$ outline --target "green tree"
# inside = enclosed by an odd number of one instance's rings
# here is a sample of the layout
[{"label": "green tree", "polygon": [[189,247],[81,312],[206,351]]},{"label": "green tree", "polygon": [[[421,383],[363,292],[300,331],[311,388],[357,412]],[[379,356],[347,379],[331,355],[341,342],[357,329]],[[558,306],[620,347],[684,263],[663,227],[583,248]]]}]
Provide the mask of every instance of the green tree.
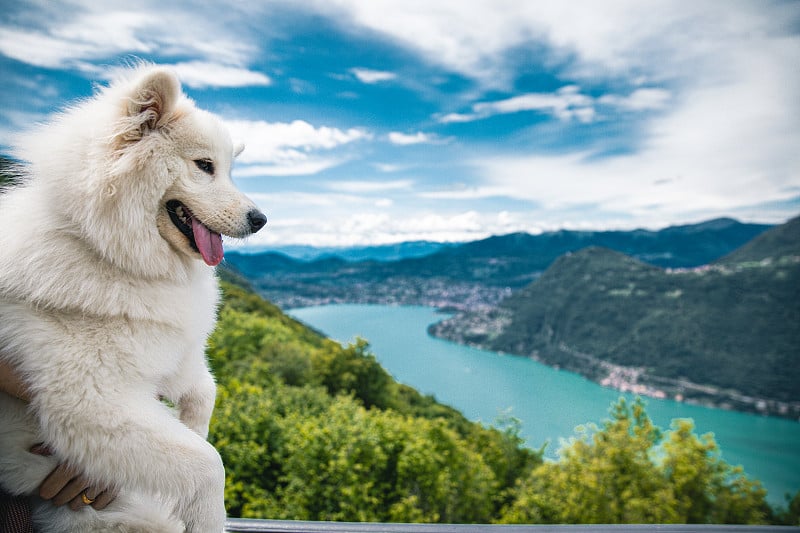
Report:
[{"label": "green tree", "polygon": [[750,481],[742,472],[721,460],[717,446],[709,434],[700,439],[694,434],[691,422],[683,420],[675,422],[668,440],[663,446],[658,446],[663,436],[646,415],[643,403],[639,400],[630,405],[622,399],[612,407],[612,418],[594,431],[583,430],[580,435],[561,450],[559,462],[548,462],[534,469],[526,480],[519,484],[516,500],[505,509],[500,521],[511,523],[723,523],[756,524],[765,522],[768,510],[765,500],[765,492],[757,482]]},{"label": "green tree", "polygon": [[316,520],[365,521],[434,521],[484,522],[491,519],[493,511],[491,495],[496,489],[493,472],[443,421],[429,421],[405,417],[392,411],[367,410],[350,396],[338,396],[318,415],[290,414],[282,421],[282,455],[277,459],[281,466],[280,480],[272,496],[243,506],[243,515]]},{"label": "green tree", "polygon": [[391,406],[394,389],[392,378],[380,365],[375,358],[369,351],[369,344],[364,339],[359,339],[345,349],[333,349],[316,352],[312,360],[315,374],[332,396],[341,393],[353,394],[362,401],[366,407],[374,407],[385,408]]},{"label": "green tree", "polygon": [[743,473],[741,467],[732,467],[721,459],[720,451],[711,434],[704,435],[700,438],[693,432],[694,426],[692,420],[674,420],[668,441],[664,445],[663,473],[671,486],[676,499],[676,509],[682,522],[691,523],[712,523],[751,524],[764,523],[769,512],[765,502],[766,492],[757,481],[751,481]]},{"label": "green tree", "polygon": [[605,422],[602,428],[582,428],[578,437],[560,450],[560,462],[546,462],[534,470],[525,482],[520,485],[517,499],[502,516],[502,521],[510,523],[667,523],[676,521],[670,490],[651,458],[653,448],[660,438],[660,432],[646,415],[643,404],[639,401],[630,406],[623,399],[612,407],[612,419]]},{"label": "green tree", "polygon": [[787,509],[781,509],[778,514],[777,521],[780,525],[800,526],[800,490],[792,498],[788,493],[786,496],[788,507]]},{"label": "green tree", "polygon": [[[225,385],[219,385],[215,411],[210,430],[209,439],[220,452],[226,469],[226,479],[225,498],[228,513],[235,516],[240,516],[244,507],[254,499],[258,500],[266,496],[266,492],[274,488],[280,470],[274,459],[275,449],[274,440],[278,432],[274,415],[274,403],[260,386],[243,384],[235,380],[231,380]],[[281,386],[273,381],[270,386]]]}]

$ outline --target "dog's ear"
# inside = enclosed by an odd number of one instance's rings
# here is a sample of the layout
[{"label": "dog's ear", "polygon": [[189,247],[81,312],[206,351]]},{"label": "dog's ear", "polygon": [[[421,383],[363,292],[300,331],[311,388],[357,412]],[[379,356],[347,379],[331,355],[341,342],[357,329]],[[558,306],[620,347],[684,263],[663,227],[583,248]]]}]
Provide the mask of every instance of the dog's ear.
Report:
[{"label": "dog's ear", "polygon": [[134,140],[141,137],[146,133],[157,129],[168,123],[172,117],[181,93],[180,83],[176,75],[171,71],[165,68],[154,68],[147,71],[145,75],[136,82],[128,96],[126,113],[129,120],[128,125],[129,129],[124,136],[128,140]]},{"label": "dog's ear", "polygon": [[234,159],[240,155],[245,148],[245,144],[240,141],[238,141],[234,143],[233,152],[233,157]]}]

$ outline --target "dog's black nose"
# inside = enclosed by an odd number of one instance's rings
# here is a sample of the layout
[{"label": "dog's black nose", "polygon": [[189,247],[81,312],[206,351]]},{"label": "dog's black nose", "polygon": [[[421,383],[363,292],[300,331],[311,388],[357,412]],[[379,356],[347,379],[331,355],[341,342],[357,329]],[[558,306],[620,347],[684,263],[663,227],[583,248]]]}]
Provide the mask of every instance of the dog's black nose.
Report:
[{"label": "dog's black nose", "polygon": [[258,210],[254,209],[249,212],[247,216],[250,227],[251,232],[254,233],[260,230],[267,222],[267,217]]}]

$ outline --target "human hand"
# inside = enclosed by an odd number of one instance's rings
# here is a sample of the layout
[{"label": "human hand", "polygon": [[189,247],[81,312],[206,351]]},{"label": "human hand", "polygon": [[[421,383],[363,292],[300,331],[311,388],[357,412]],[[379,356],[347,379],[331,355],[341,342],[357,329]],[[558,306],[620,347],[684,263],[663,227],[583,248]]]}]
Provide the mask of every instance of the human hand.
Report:
[{"label": "human hand", "polygon": [[[46,478],[39,487],[39,494],[41,498],[52,501],[53,505],[60,506],[66,504],[73,510],[78,510],[90,504],[95,510],[101,510],[110,504],[117,497],[117,492],[111,489],[92,486],[84,476],[71,467],[60,463]],[[38,444],[29,449],[31,453],[48,456],[53,453],[43,444]]]}]

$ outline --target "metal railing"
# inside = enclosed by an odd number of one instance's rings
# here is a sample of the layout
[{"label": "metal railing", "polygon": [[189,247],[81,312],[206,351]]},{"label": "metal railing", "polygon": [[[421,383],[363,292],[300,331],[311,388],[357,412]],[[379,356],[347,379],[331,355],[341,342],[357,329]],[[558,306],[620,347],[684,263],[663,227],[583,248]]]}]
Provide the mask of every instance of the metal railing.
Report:
[{"label": "metal railing", "polygon": [[688,533],[697,531],[704,533],[789,533],[800,532],[800,527],[719,525],[529,525],[437,524],[361,523],[241,519],[228,519],[226,531],[230,533],[480,533],[624,533]]}]

